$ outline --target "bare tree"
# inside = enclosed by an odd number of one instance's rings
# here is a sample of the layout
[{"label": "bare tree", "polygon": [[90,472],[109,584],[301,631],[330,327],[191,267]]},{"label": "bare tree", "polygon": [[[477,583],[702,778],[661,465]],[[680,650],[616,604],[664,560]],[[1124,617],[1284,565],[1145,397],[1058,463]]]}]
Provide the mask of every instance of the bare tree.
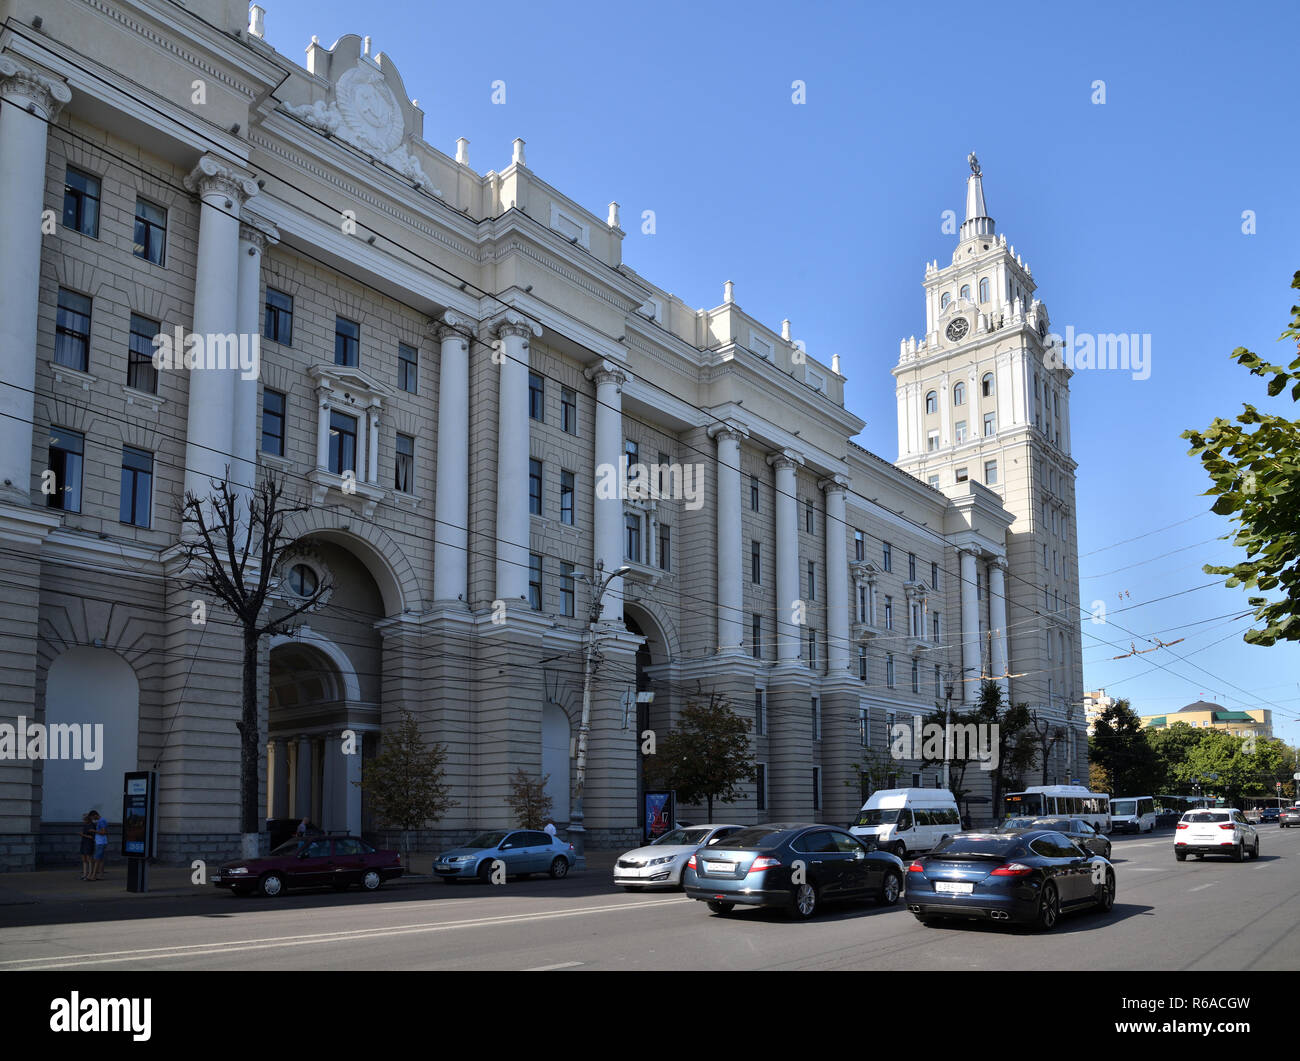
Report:
[{"label": "bare tree", "polygon": [[250,493],[231,487],[228,468],[226,481],[211,480],[213,493],[202,499],[189,490],[181,506],[181,545],[186,588],[210,593],[230,610],[242,633],[242,711],[237,727],[240,734],[240,823],[242,854],[247,858],[258,854],[260,733],[257,691],[258,646],[262,636],[293,633],[293,619],[316,606],[332,587],[323,578],[311,594],[272,616],[271,608],[279,602],[280,564],[295,542],[285,534],[285,519],[308,508],[285,498],[283,482],[269,475]]},{"label": "bare tree", "polygon": [[1065,739],[1065,730],[1051,719],[1039,716],[1038,711],[1032,711],[1031,716],[1031,725],[1041,764],[1041,784],[1046,785],[1048,781],[1049,758],[1054,747]]}]

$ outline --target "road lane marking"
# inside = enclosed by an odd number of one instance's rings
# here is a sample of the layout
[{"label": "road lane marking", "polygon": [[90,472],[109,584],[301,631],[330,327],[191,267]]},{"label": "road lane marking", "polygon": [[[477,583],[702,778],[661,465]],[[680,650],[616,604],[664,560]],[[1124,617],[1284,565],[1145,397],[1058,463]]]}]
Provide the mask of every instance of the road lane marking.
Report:
[{"label": "road lane marking", "polygon": [[1212,882],[1189,889],[1189,893],[1195,892],[1216,886],[1218,882]]},{"label": "road lane marking", "polygon": [[530,968],[523,971],[529,972],[552,971],[568,969],[582,966],[586,963],[579,961],[570,961],[561,963]]}]

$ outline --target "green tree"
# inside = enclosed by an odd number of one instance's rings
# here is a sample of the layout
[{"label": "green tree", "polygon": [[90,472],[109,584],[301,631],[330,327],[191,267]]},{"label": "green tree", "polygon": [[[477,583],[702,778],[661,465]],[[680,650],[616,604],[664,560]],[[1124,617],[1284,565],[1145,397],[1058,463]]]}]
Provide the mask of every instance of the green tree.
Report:
[{"label": "green tree", "polygon": [[1153,786],[1156,794],[1191,794],[1190,784],[1183,779],[1182,768],[1191,752],[1210,731],[1194,728],[1184,722],[1176,722],[1162,729],[1146,729],[1146,738],[1155,755],[1156,781]]},{"label": "green tree", "polygon": [[[1247,643],[1269,646],[1280,640],[1300,640],[1300,502],[1300,421],[1262,412],[1247,402],[1233,424],[1218,417],[1204,431],[1188,430],[1181,435],[1192,443],[1189,455],[1200,458],[1213,484],[1206,494],[1217,497],[1211,511],[1230,517],[1237,528],[1234,545],[1245,550],[1246,560],[1229,566],[1205,565],[1205,572],[1229,576],[1224,585],[1281,594],[1280,601],[1257,595],[1248,598],[1257,625],[1243,635]],[[1268,379],[1267,394],[1274,398],[1288,388],[1292,403],[1300,401],[1300,356],[1285,365],[1270,363],[1241,346],[1230,355],[1253,375]],[[1300,344],[1300,304],[1292,307],[1292,323],[1279,338]],[[1291,287],[1300,289],[1300,271],[1296,271]]]},{"label": "green tree", "polygon": [[451,786],[445,782],[446,745],[426,744],[420,732],[419,724],[409,711],[403,711],[402,720],[382,737],[381,751],[365,764],[361,787],[377,820],[387,827],[400,829],[403,834],[404,861],[409,865],[409,832],[440,818],[458,802],[450,798]]},{"label": "green tree", "polygon": [[[947,761],[949,769],[949,789],[960,805],[971,793],[964,788],[964,779],[970,764],[980,762],[979,741],[957,740],[955,736],[947,742]],[[983,720],[977,711],[962,712],[954,709],[947,720],[954,728],[980,724]],[[922,741],[921,762],[942,768],[945,761],[944,748],[935,749],[930,743]],[[923,733],[928,732],[929,725],[937,725],[942,731],[946,723],[945,709],[936,704],[936,711],[923,719]]]},{"label": "green tree", "polygon": [[1089,755],[1092,762],[1104,770],[1112,787],[1099,790],[1109,792],[1113,795],[1154,793],[1157,782],[1163,779],[1162,767],[1145,735],[1140,718],[1131,708],[1128,700],[1121,699],[1109,706],[1096,720],[1093,735],[1089,742]]},{"label": "green tree", "polygon": [[998,766],[991,772],[992,788],[992,817],[995,822],[1002,820],[1002,797],[1005,791],[1014,791],[1024,772],[1032,766],[1035,758],[1034,735],[1032,729],[1032,717],[1026,704],[1008,705],[1004,703],[1001,686],[993,680],[984,680],[981,684],[979,698],[970,714],[978,724],[997,726]]},{"label": "green tree", "polygon": [[647,785],[675,789],[679,801],[686,804],[706,803],[708,819],[712,821],[714,800],[730,803],[742,796],[741,784],[755,781],[756,774],[749,738],[750,721],[736,715],[723,695],[713,692],[707,702],[689,701],[682,711],[676,728],[658,740],[656,754],[644,759]]},{"label": "green tree", "polygon": [[553,810],[553,799],[544,791],[550,775],[538,777],[527,774],[522,768],[516,770],[510,780],[510,792],[506,797],[506,803],[511,809],[519,827],[530,829],[542,829],[550,820]]},{"label": "green tree", "polygon": [[[1199,783],[1203,794],[1214,793],[1222,797],[1229,806],[1235,805],[1242,795],[1258,791],[1262,786],[1260,775],[1261,762],[1258,753],[1258,742],[1235,736],[1225,731],[1212,729],[1204,734],[1199,744],[1192,748],[1180,770],[1183,782],[1188,785]],[[1248,742],[1255,745],[1255,751],[1247,750]]]}]

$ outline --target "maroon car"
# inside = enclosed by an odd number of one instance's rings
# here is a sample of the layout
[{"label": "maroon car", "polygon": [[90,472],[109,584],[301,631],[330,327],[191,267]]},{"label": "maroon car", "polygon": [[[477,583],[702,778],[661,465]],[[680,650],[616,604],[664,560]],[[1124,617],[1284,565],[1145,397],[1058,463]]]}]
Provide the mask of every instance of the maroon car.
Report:
[{"label": "maroon car", "polygon": [[217,887],[231,889],[236,895],[246,895],[256,891],[273,898],[290,888],[331,887],[341,891],[356,884],[369,891],[377,890],[385,880],[401,876],[403,870],[398,851],[376,849],[359,838],[348,836],[309,836],[289,840],[264,857],[223,862],[210,880]]}]

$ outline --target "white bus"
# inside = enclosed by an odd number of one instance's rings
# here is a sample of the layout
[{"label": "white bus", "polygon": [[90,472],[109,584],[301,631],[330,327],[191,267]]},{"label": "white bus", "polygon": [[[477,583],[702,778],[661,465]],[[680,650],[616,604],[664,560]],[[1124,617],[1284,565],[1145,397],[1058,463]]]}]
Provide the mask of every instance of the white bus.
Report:
[{"label": "white bus", "polygon": [[1092,792],[1081,786],[1063,785],[1032,786],[1023,791],[1009,793],[1003,797],[1003,819],[1018,817],[1072,817],[1088,821],[1097,830],[1107,833],[1111,831],[1110,799],[1108,794]]},{"label": "white bus", "polygon": [[1153,796],[1116,797],[1110,800],[1110,811],[1113,830],[1117,832],[1150,832],[1154,830],[1156,822],[1155,800]]}]

